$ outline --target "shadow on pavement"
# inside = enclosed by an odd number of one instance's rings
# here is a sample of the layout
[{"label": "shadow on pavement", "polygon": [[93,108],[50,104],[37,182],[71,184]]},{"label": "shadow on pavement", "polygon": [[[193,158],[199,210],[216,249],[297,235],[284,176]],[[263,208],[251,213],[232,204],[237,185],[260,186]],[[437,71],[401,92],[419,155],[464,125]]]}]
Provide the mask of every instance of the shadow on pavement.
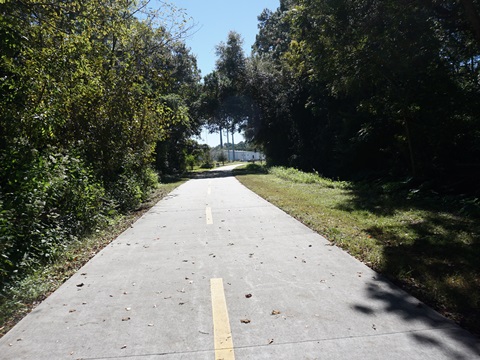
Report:
[{"label": "shadow on pavement", "polygon": [[[368,282],[365,289],[367,297],[369,300],[367,304],[354,304],[353,309],[366,315],[371,316],[375,316],[382,312],[395,315],[392,321],[405,322],[412,323],[412,328],[406,331],[415,341],[424,346],[436,347],[451,359],[463,360],[475,358],[480,358],[480,342],[475,336],[460,328],[452,321],[442,316],[390,282],[384,277],[379,275],[375,279]],[[445,337],[451,339],[455,344],[453,347],[452,342],[441,341]],[[383,324],[378,324],[380,328]]]},{"label": "shadow on pavement", "polygon": [[199,173],[192,173],[189,178],[196,179],[200,179],[219,178],[223,178],[230,177],[234,176],[234,175],[231,170],[227,171],[228,170],[210,170],[212,171],[207,171]]},{"label": "shadow on pavement", "polygon": [[[383,256],[382,273],[392,278],[397,278],[400,286],[444,314],[454,319],[471,332],[480,336],[480,200],[466,195],[438,194],[427,188],[412,189],[403,183],[378,182],[370,184],[360,183],[353,183],[350,189],[348,199],[335,208],[346,212],[366,214],[383,219],[392,219],[392,222],[381,221],[379,225],[373,223],[363,230],[383,248]],[[403,217],[402,221],[397,221],[397,217]]]}]

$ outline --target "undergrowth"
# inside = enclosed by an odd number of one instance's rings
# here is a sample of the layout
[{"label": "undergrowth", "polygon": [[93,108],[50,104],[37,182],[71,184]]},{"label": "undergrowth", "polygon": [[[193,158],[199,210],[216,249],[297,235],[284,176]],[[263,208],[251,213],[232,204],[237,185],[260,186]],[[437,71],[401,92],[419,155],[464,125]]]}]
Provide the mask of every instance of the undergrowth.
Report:
[{"label": "undergrowth", "polygon": [[38,264],[28,272],[24,272],[5,284],[0,294],[0,338],[22,318],[64,282],[94,256],[120,234],[149,209],[181,183],[177,178],[176,182],[172,180],[165,184],[160,184],[148,194],[148,198],[133,211],[123,215],[118,214],[110,218],[109,221],[97,226],[97,230],[90,234],[75,239],[58,249],[56,255],[50,262]]}]

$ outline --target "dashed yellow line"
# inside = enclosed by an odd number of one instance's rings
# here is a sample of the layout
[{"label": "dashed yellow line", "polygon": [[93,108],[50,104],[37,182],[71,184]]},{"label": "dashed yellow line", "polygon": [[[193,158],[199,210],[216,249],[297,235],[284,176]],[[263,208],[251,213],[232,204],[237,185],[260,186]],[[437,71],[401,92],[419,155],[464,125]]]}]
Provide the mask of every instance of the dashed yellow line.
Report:
[{"label": "dashed yellow line", "polygon": [[206,207],[206,223],[207,225],[211,225],[213,224],[213,220],[211,207]]},{"label": "dashed yellow line", "polygon": [[212,310],[214,330],[214,337],[215,359],[218,360],[235,360],[233,343],[228,313],[222,278],[210,279],[211,288]]}]

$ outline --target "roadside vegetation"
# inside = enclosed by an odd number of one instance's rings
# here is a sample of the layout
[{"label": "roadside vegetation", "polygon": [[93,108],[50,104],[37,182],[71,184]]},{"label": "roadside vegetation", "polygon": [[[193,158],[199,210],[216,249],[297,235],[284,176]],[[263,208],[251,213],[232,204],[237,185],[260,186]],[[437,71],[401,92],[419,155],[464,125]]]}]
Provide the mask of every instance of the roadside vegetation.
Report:
[{"label": "roadside vegetation", "polygon": [[354,182],[336,181],[324,178],[316,174],[306,173],[291,168],[273,167],[267,170],[259,165],[250,164],[246,168],[235,171],[238,179],[245,185],[267,200],[285,211],[377,271],[389,277],[392,281],[440,312],[476,334],[480,334],[480,229],[480,200],[470,197],[441,195],[425,186],[412,187],[411,183],[396,181]]},{"label": "roadside vegetation", "polygon": [[181,11],[162,3],[157,10],[149,9],[147,1],[46,1],[27,0],[18,2],[4,1],[0,13],[0,45],[2,52],[0,61],[0,297],[5,297],[8,288],[33,272],[59,258],[65,249],[110,223],[111,219],[136,210],[163,177],[185,173],[188,158],[202,147],[190,138],[199,131],[201,125],[195,112],[201,78],[194,57],[182,40],[189,23]]},{"label": "roadside vegetation", "polygon": [[59,287],[71,276],[93,257],[159,201],[185,180],[182,179],[172,179],[168,183],[160,184],[150,192],[148,198],[134,210],[127,214],[114,217],[90,234],[70,243],[57,252],[56,256],[48,265],[38,266],[29,273],[8,284],[0,295],[0,337],[7,333],[15,324],[36,306]]}]

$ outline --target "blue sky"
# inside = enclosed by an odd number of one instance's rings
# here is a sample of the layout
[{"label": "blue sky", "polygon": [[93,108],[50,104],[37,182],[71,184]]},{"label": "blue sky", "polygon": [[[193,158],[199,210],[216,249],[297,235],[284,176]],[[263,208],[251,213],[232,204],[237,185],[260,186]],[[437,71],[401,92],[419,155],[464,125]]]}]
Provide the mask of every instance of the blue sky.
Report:
[{"label": "blue sky", "polygon": [[[186,44],[197,59],[198,66],[203,77],[208,74],[215,68],[216,57],[215,52],[215,46],[221,42],[226,41],[229,31],[233,30],[241,34],[244,40],[244,47],[245,55],[249,57],[258,29],[258,22],[257,18],[265,8],[276,10],[279,5],[279,0],[244,0],[240,1],[220,0],[164,0],[176,7],[184,10],[188,18],[192,18],[190,24],[196,25],[185,39]],[[202,138],[197,140],[202,143],[207,143],[211,146],[219,145],[219,134],[209,134],[203,130]],[[156,9],[162,3],[158,0],[152,0],[149,6]],[[236,142],[243,141],[243,137],[239,134],[235,134]]]},{"label": "blue sky", "polygon": [[[227,37],[229,31],[234,30],[241,34],[244,39],[244,49],[246,56],[250,55],[251,47],[255,41],[255,37],[258,31],[257,25],[258,23],[257,17],[266,7],[274,11],[279,5],[279,0],[244,0],[240,1],[220,0],[165,0],[179,8],[185,9],[188,17],[192,17],[196,26],[192,31],[191,35],[185,39],[188,46],[192,49],[192,53],[196,55],[199,67],[202,72],[202,76],[206,75],[214,69],[216,60],[215,51],[215,46],[222,41],[226,41]],[[151,2],[152,7],[159,3],[157,0]]]}]

